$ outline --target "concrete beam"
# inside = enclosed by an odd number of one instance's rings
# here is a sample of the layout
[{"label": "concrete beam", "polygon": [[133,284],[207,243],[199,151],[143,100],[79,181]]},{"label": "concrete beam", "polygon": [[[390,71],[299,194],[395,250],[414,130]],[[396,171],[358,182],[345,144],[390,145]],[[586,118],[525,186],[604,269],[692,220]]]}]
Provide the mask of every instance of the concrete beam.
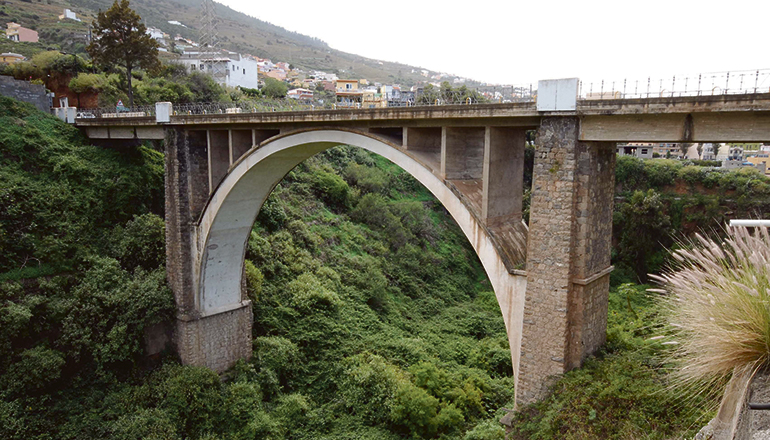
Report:
[{"label": "concrete beam", "polygon": [[109,139],[132,139],[136,138],[136,135],[134,127],[109,127]]},{"label": "concrete beam", "polygon": [[693,141],[698,142],[770,142],[770,112],[745,112],[743,113],[713,113],[693,114]]},{"label": "concrete beam", "polygon": [[105,127],[88,127],[84,130],[86,131],[86,136],[90,139],[109,139],[109,128]]},{"label": "concrete beam", "polygon": [[659,114],[615,115],[594,115],[584,116],[581,121],[580,141],[638,142],[770,142],[770,112],[753,111],[751,112],[717,112],[682,114],[663,113]]},{"label": "concrete beam", "polygon": [[682,142],[685,137],[685,126],[687,118],[685,114],[644,114],[636,115],[584,116],[580,122],[580,141],[639,142]]},{"label": "concrete beam", "polygon": [[135,127],[136,133],[136,137],[143,140],[161,140],[165,139],[165,133],[164,128],[160,126],[156,127],[137,126]]}]

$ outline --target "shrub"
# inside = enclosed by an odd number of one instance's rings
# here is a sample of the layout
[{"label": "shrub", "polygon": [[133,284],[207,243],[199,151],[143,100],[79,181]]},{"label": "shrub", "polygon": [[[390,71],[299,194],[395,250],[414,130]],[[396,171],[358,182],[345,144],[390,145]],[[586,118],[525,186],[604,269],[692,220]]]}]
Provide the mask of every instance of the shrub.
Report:
[{"label": "shrub", "polygon": [[25,395],[36,394],[45,390],[50,391],[49,387],[60,378],[65,361],[62,353],[42,346],[38,346],[22,352],[18,361],[11,365],[1,382],[5,388],[15,393]]},{"label": "shrub", "polygon": [[705,173],[703,168],[698,166],[684,166],[678,171],[677,176],[679,179],[683,180],[692,186],[703,181],[706,173]]},{"label": "shrub", "polygon": [[682,167],[681,162],[675,160],[665,159],[653,159],[645,162],[645,173],[647,177],[649,185],[655,188],[662,188],[662,187],[674,184],[677,174]]},{"label": "shrub", "polygon": [[466,433],[462,440],[505,440],[505,431],[497,421],[484,421],[478,424],[472,429],[466,432]]},{"label": "shrub", "polygon": [[334,292],[328,289],[313,275],[308,273],[304,273],[291,282],[285,287],[293,306],[302,311],[319,310],[324,310],[335,311],[341,303],[339,296]]},{"label": "shrub", "polygon": [[727,231],[727,236],[722,242],[698,235],[689,249],[680,249],[673,254],[680,265],[655,278],[672,294],[662,300],[669,313],[670,322],[676,326],[675,338],[681,347],[675,355],[680,367],[675,375],[685,383],[710,382],[726,378],[735,371],[755,371],[770,365],[770,279],[770,235],[764,226],[752,234],[746,228],[735,227]]},{"label": "shrub", "polygon": [[638,278],[646,281],[647,273],[656,270],[658,265],[662,262],[659,256],[670,243],[670,229],[671,221],[665,210],[660,194],[651,189],[646,192],[635,191],[629,199],[621,204],[613,219],[615,229],[620,237],[618,247],[618,260],[634,269]]},{"label": "shrub", "polygon": [[147,407],[155,407],[163,411],[171,421],[172,425],[176,427],[177,434],[184,438],[197,438],[206,433],[219,432],[221,428],[222,412],[225,408],[221,382],[218,375],[210,369],[202,367],[194,367],[166,364],[157,372],[153,375],[143,387],[137,390],[137,401]]},{"label": "shrub", "polygon": [[156,269],[165,263],[165,219],[151,213],[136,216],[123,227],[116,227],[112,235],[115,242],[115,255],[125,269],[132,271],[138,267],[142,268],[148,271]]},{"label": "shrub", "polygon": [[316,171],[313,176],[313,187],[321,198],[328,204],[336,208],[343,208],[347,205],[348,191],[348,184],[336,173],[324,171]]},{"label": "shrub", "polygon": [[260,270],[254,266],[254,264],[249,260],[245,260],[244,265],[244,274],[246,281],[246,286],[247,294],[250,300],[255,303],[259,300],[262,290],[262,286],[264,281],[264,277]]}]

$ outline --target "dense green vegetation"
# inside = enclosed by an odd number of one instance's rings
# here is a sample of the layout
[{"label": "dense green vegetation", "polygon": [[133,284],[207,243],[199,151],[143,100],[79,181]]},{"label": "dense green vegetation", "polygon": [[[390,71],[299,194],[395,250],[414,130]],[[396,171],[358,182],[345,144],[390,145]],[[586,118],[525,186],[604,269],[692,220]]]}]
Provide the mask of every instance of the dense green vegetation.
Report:
[{"label": "dense green vegetation", "polygon": [[648,273],[658,273],[667,261],[670,249],[675,246],[676,242],[697,232],[713,236],[722,234],[721,227],[731,218],[765,218],[770,211],[770,180],[756,169],[750,167],[732,170],[706,166],[696,166],[692,162],[663,159],[644,160],[628,156],[622,156],[617,159],[616,176],[617,189],[613,227],[614,242],[613,251],[613,262],[617,269],[613,275],[616,281],[646,281]]},{"label": "dense green vegetation", "polygon": [[[112,150],[89,146],[76,130],[15,100],[0,98],[0,420],[0,437],[12,439],[81,438],[138,439],[367,439],[434,438],[476,440],[503,439],[500,408],[513,405],[510,353],[499,308],[474,252],[442,207],[413,178],[385,160],[353,147],[338,147],[307,161],[288,174],[265,203],[248,243],[246,273],[249,294],[254,304],[254,356],[221,378],[206,369],[179,366],[170,352],[149,359],[142,353],[146,329],[174,318],[173,298],[164,280],[163,154],[147,147]],[[664,346],[650,338],[659,332],[659,308],[642,286],[620,283],[611,289],[608,344],[581,369],[563,376],[546,402],[523,409],[512,434],[516,438],[669,438],[690,433],[706,422],[706,396],[682,400],[665,379]],[[715,196],[713,215],[722,215],[725,205],[750,211],[764,209],[766,179],[746,171],[728,172],[692,168],[667,161],[640,162],[619,157],[617,181],[621,190],[615,222],[618,243],[629,228],[652,237],[673,237],[710,220],[677,215],[674,207]],[[615,252],[621,280],[637,269],[627,263],[660,249],[642,249],[635,255],[622,244]]]},{"label": "dense green vegetation", "polygon": [[460,438],[471,428],[473,438],[500,438],[502,429],[486,422],[498,408],[511,403],[513,395],[510,354],[499,309],[472,250],[442,208],[409,175],[354,148],[338,148],[310,160],[290,173],[265,206],[249,243],[247,273],[255,314],[254,358],[237,366],[225,381],[204,369],[177,366],[171,355],[149,360],[142,355],[143,335],[149,326],[172,319],[173,299],[164,282],[163,222],[159,216],[162,191],[162,156],[146,147],[116,151],[87,146],[76,130],[21,103],[2,98],[0,136],[3,146],[0,214],[3,280],[0,289],[0,416],[0,438],[344,438]]}]

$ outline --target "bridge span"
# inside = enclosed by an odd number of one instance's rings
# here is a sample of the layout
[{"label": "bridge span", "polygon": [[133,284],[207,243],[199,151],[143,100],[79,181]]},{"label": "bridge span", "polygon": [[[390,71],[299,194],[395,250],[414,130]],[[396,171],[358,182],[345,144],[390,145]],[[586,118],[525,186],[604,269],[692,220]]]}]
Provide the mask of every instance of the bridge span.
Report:
[{"label": "bridge span", "polygon": [[[605,341],[609,285],[616,142],[632,141],[667,142],[770,142],[770,93],[616,100],[580,100],[569,110],[539,110],[536,103],[459,105],[353,110],[332,110],[194,115],[175,115],[170,107],[165,117],[130,116],[77,119],[76,123],[91,140],[113,143],[164,140],[166,155],[166,224],[167,274],[178,307],[175,344],[183,362],[223,371],[251,353],[252,308],[243,290],[243,266],[246,242],[261,205],[287,172],[302,161],[333,146],[347,144],[364,148],[395,162],[425,185],[446,207],[474,247],[493,286],[506,325],[516,381],[516,403],[529,403],[543,396],[551,378],[577,367]],[[523,162],[527,130],[537,131],[529,226],[522,222]]]}]

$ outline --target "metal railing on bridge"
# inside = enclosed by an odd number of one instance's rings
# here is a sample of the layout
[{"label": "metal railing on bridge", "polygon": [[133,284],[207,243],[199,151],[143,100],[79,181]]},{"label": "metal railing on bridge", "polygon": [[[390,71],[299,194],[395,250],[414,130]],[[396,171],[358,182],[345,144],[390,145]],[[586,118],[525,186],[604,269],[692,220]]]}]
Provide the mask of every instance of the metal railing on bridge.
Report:
[{"label": "metal railing on bridge", "polygon": [[[468,88],[448,90],[436,87],[416,92],[403,92],[400,96],[377,99],[363,99],[359,102],[334,102],[320,100],[274,99],[261,98],[244,100],[236,102],[190,103],[173,103],[172,115],[232,114],[295,111],[335,110],[348,111],[369,108],[460,105],[528,103],[537,101],[537,84],[515,86],[503,86],[474,89]],[[770,93],[770,68],[747,71],[740,71],[679,75],[663,78],[648,77],[618,80],[580,81],[578,85],[578,100],[644,99],[651,98]],[[155,104],[130,107],[78,108],[77,119],[98,118],[123,118],[156,117]]]},{"label": "metal railing on bridge", "polygon": [[669,77],[652,77],[630,78],[619,80],[580,81],[578,99],[593,100],[620,99],[638,99],[672,97],[751,94],[764,93],[770,93],[770,69],[759,69],[755,70],[705,73],[684,75],[673,75]]}]

